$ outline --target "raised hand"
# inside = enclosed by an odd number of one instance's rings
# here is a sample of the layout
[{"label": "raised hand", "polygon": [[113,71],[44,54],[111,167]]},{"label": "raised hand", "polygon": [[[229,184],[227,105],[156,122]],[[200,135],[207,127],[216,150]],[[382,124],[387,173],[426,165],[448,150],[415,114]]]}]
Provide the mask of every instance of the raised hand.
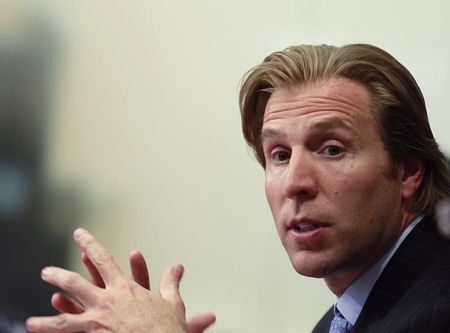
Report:
[{"label": "raised hand", "polygon": [[[132,251],[129,257],[129,261],[133,279],[137,283],[150,291],[150,283],[148,269],[144,256],[138,251]],[[51,302],[53,307],[62,313],[69,313],[76,314],[81,313],[85,310],[83,306],[69,299],[61,293],[55,293],[52,298]],[[216,319],[213,313],[206,312],[206,313],[197,314],[190,318],[187,322],[188,333],[201,333],[215,322]],[[96,268],[85,254],[83,252],[81,258],[90,275],[92,283],[99,287],[104,288],[105,284]]]},{"label": "raised hand", "polygon": [[[142,286],[148,289],[150,289],[149,275],[145,259],[141,253],[137,251],[133,251],[130,255],[129,260],[132,273],[133,279]],[[187,323],[188,333],[202,333],[203,331],[214,323],[216,319],[214,314],[208,312],[195,315],[188,320]],[[91,276],[93,276],[93,272],[90,270]]]},{"label": "raised hand", "polygon": [[[62,333],[67,332],[110,333],[131,333],[137,332],[160,333],[178,333],[187,332],[187,327],[184,304],[179,293],[179,283],[183,273],[183,266],[178,264],[168,268],[161,278],[159,294],[151,292],[126,276],[117,265],[110,254],[100,244],[93,236],[83,229],[77,229],[74,234],[74,239],[89,261],[85,261],[96,285],[91,283],[76,273],[55,267],[47,267],[42,272],[42,277],[44,281],[59,287],[74,296],[80,303],[79,305],[58,294],[53,297],[52,302],[55,307],[66,312],[56,316],[28,318],[27,327],[30,332]],[[143,282],[142,269],[137,271],[132,269],[133,276]],[[198,322],[205,324],[207,317],[212,315],[202,316]],[[144,262],[143,257],[136,260],[140,263]],[[202,332],[197,330],[192,333]]]}]

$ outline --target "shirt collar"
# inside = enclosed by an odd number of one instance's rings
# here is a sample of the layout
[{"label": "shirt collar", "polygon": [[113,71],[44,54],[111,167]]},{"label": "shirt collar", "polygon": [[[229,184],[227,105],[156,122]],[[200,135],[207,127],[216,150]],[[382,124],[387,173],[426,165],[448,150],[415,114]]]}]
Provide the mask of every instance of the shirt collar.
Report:
[{"label": "shirt collar", "polygon": [[424,216],[419,216],[408,226],[390,249],[385,254],[382,258],[381,258],[348,287],[342,295],[337,300],[335,305],[348,322],[349,322],[354,326],[363,306],[367,299],[369,294],[378,278],[398,248],[407,236],[422,219]]}]

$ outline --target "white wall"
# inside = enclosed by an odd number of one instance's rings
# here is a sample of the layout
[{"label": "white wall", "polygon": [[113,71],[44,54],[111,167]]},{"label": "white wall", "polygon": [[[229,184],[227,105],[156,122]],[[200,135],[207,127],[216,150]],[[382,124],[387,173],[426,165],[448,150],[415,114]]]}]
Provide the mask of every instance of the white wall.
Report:
[{"label": "white wall", "polygon": [[[187,269],[182,288],[189,314],[205,310],[215,310],[219,321],[210,332],[308,332],[334,299],[321,281],[301,277],[294,273],[278,240],[263,192],[263,173],[247,149],[241,136],[237,103],[238,81],[245,72],[271,52],[298,43],[321,43],[342,44],[354,42],[373,43],[389,51],[408,67],[419,82],[427,101],[431,122],[438,140],[446,150],[450,150],[448,95],[450,86],[449,5],[447,1],[362,1],[238,0],[216,1],[211,0],[123,1],[80,0],[76,1],[41,1],[41,5],[58,23],[65,50],[50,139],[49,172],[56,181],[77,182],[89,207],[81,224],[95,233],[125,267],[128,253],[135,248],[142,250],[149,260],[154,287],[164,267],[175,261],[183,262]],[[78,254],[74,248],[73,267],[79,269]]]}]

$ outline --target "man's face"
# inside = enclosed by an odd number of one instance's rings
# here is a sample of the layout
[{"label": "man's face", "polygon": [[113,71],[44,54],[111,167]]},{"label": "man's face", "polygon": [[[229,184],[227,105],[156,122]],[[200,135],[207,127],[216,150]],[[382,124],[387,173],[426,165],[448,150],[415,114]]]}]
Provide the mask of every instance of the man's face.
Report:
[{"label": "man's face", "polygon": [[338,295],[364,270],[382,256],[403,230],[401,203],[401,176],[388,176],[388,158],[376,123],[370,112],[370,96],[368,90],[360,84],[344,79],[335,78],[319,81],[311,85],[284,89],[276,89],[270,97],[265,112],[262,132],[264,153],[266,162],[265,181],[266,194],[280,238],[296,271],[306,276],[323,277],[332,291]]}]

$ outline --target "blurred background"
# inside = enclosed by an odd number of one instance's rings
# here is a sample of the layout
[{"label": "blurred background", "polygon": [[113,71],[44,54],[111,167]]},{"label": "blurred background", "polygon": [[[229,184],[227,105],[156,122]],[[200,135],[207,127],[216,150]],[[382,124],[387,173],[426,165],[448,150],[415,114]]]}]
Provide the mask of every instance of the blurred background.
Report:
[{"label": "blurred background", "polygon": [[40,281],[39,272],[44,265],[59,265],[85,272],[71,238],[73,229],[81,225],[94,233],[128,272],[127,254],[133,249],[140,249],[148,259],[154,287],[164,267],[173,262],[183,262],[186,267],[182,290],[189,314],[211,309],[219,318],[211,333],[234,332],[308,332],[334,299],[322,281],[298,276],[292,269],[276,234],[263,192],[263,172],[243,142],[237,100],[239,80],[246,71],[273,51],[299,43],[326,43],[339,45],[357,42],[372,43],[389,51],[413,73],[426,97],[432,129],[445,152],[450,150],[448,91],[450,86],[449,3],[443,0],[418,1],[304,0],[217,0],[120,1],[116,0],[38,1],[0,0],[0,182],[0,302],[23,314],[51,314],[49,299],[53,290]]}]

